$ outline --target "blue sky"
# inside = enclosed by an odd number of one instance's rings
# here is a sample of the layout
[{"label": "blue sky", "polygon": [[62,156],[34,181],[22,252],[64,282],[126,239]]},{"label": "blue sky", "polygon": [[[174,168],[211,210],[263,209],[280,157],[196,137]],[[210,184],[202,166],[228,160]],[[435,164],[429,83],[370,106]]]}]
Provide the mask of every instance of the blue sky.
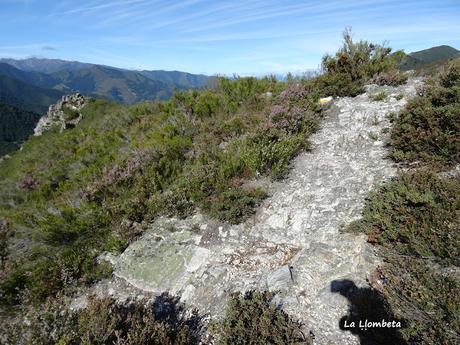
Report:
[{"label": "blue sky", "polygon": [[443,44],[460,48],[460,0],[380,1],[376,0],[336,1],[323,0],[319,1],[236,1],[202,0],[164,1],[124,0],[99,1],[0,0],[0,56],[18,58],[34,56],[75,60],[135,69],[154,69],[181,70],[195,73],[248,75],[252,74],[296,72],[317,68],[324,53],[333,52],[340,46],[341,33],[345,27],[352,26],[355,37],[381,43],[386,40],[394,48],[409,52]]}]

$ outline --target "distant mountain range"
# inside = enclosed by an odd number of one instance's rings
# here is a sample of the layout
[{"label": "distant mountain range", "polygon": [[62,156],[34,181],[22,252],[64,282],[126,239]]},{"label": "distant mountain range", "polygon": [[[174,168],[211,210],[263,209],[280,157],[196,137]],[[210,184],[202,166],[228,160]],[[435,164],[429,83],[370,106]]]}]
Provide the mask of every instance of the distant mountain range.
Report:
[{"label": "distant mountain range", "polygon": [[21,59],[21,60],[6,58],[1,58],[0,62],[9,64],[14,67],[23,71],[34,72],[39,72],[48,74],[64,70],[70,70],[70,71],[87,68],[90,68],[93,64],[74,61],[68,61],[57,59],[33,58]]},{"label": "distant mountain range", "polygon": [[49,105],[53,103],[63,95],[62,91],[57,90],[46,87],[47,84],[51,83],[49,75],[32,72],[24,72],[4,63],[0,63],[0,103],[17,107],[29,111],[40,113],[45,113]]},{"label": "distant mountain range", "polygon": [[209,84],[213,78],[208,76],[193,74],[177,71],[138,71],[123,69],[100,65],[63,60],[30,58],[22,60],[6,59],[0,59],[0,75],[7,75],[38,87],[57,90],[65,93],[78,92],[90,96],[104,98],[122,103],[134,103],[147,100],[166,99],[172,95],[175,89],[203,88]]},{"label": "distant mountain range", "polygon": [[107,66],[63,60],[30,58],[21,60],[9,59],[0,59],[0,156],[15,147],[32,133],[34,127],[41,115],[45,113],[49,105],[54,103],[65,94],[78,92],[91,97],[108,99],[116,102],[129,104],[149,100],[163,100],[168,98],[177,90],[184,90],[192,88],[203,88],[211,84],[214,78],[208,76],[175,71],[138,71],[122,69]]},{"label": "distant mountain range", "polygon": [[402,62],[400,66],[401,70],[406,70],[417,69],[430,64],[442,62],[460,57],[460,51],[452,47],[445,45],[434,47],[427,49],[411,53],[407,55]]}]

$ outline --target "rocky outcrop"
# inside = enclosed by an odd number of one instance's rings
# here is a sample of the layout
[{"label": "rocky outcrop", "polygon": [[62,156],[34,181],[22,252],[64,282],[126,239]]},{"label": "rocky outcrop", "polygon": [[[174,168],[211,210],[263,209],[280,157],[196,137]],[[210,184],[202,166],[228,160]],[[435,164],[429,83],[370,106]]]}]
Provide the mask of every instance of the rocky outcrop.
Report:
[{"label": "rocky outcrop", "polygon": [[62,130],[75,127],[82,119],[81,111],[87,103],[88,99],[83,96],[79,93],[63,96],[61,100],[49,107],[47,114],[41,117],[34,130],[34,135],[37,136],[41,135],[45,131],[56,126]]},{"label": "rocky outcrop", "polygon": [[[322,124],[322,129],[312,136],[313,149],[298,156],[287,179],[272,184],[269,190],[270,195],[252,218],[240,225],[223,224],[198,214],[186,220],[162,218],[153,223],[142,237],[133,243],[119,256],[105,257],[113,264],[115,279],[108,286],[123,286],[116,282],[123,280],[136,289],[108,293],[115,297],[167,291],[181,296],[182,300],[215,317],[222,316],[229,293],[259,288],[278,292],[274,302],[302,321],[316,336],[315,344],[359,345],[359,339],[349,332],[340,329],[339,320],[348,312],[348,299],[338,292],[342,281],[358,288],[366,288],[368,279],[380,262],[365,236],[340,232],[342,227],[359,218],[366,196],[370,190],[396,174],[396,167],[387,159],[384,145],[389,113],[401,110],[408,98],[414,95],[421,80],[411,79],[406,85],[391,87],[369,86],[365,94],[352,98],[341,98],[334,101]],[[374,101],[372,95],[383,91],[389,96],[383,101]]]}]

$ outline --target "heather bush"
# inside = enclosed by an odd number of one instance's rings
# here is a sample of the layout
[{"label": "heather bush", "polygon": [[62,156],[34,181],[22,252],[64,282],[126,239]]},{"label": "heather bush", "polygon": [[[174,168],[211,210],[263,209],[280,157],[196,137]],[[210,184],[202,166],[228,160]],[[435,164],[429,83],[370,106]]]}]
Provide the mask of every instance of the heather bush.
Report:
[{"label": "heather bush", "polygon": [[115,185],[131,177],[138,171],[146,164],[152,159],[153,153],[147,150],[143,149],[138,149],[130,155],[122,164],[116,164],[109,168],[104,166],[102,173],[102,178],[98,181],[98,185],[94,187],[98,189],[111,185]]},{"label": "heather bush", "polygon": [[385,72],[381,72],[373,77],[371,81],[371,82],[381,86],[384,85],[394,86],[398,86],[405,83],[407,81],[408,77],[407,75],[397,70],[390,70],[392,71]]},{"label": "heather bush", "polygon": [[153,195],[149,201],[149,214],[152,219],[159,215],[172,216],[177,216],[181,218],[185,218],[193,214],[195,206],[189,195],[190,192],[188,188],[179,186],[176,188],[170,189],[165,191],[160,194]]},{"label": "heather bush", "polygon": [[37,178],[32,175],[34,174],[28,173],[27,173],[18,181],[17,186],[19,189],[30,190],[34,190],[39,184],[39,182]]},{"label": "heather bush", "polygon": [[231,223],[237,223],[247,218],[254,213],[255,209],[260,203],[260,201],[267,195],[261,190],[246,190],[234,187],[230,189],[218,194],[216,198],[212,198],[206,201],[205,207],[209,208],[210,215],[221,220]]},{"label": "heather bush", "polygon": [[289,84],[280,94],[275,103],[270,110],[268,125],[269,128],[274,127],[282,130],[289,134],[297,134],[301,132],[310,133],[317,128],[318,120],[318,114],[321,110],[318,104],[319,96],[312,86],[307,83]]},{"label": "heather bush", "polygon": [[260,110],[266,100],[260,95],[266,92],[271,92],[280,90],[280,86],[275,77],[267,77],[260,79],[253,77],[237,77],[233,80],[225,78],[219,78],[218,89],[223,94],[227,101],[227,107],[229,111],[235,111],[237,108],[242,106],[249,109],[256,110]]},{"label": "heather bush", "polygon": [[451,63],[447,66],[447,71],[441,73],[440,78],[440,83],[442,87],[447,88],[451,88],[460,86],[460,59],[456,59]]},{"label": "heather bush", "polygon": [[299,83],[288,83],[287,87],[279,94],[278,98],[277,103],[286,105],[297,106],[301,108],[308,108],[312,107],[317,100],[318,96],[316,94],[314,89],[307,83]]},{"label": "heather bush", "polygon": [[296,106],[277,105],[272,108],[270,115],[269,121],[269,125],[281,130],[285,131],[287,133],[296,133],[301,128],[302,122],[304,115],[304,111],[300,108]]},{"label": "heather bush", "polygon": [[372,95],[369,96],[370,99],[377,102],[385,100],[388,96],[389,95],[385,92],[383,91],[376,94]]},{"label": "heather bush", "polygon": [[362,219],[351,224],[348,231],[366,232],[369,242],[378,245],[379,253],[385,258],[385,263],[378,271],[382,284],[374,283],[376,288],[380,289],[388,299],[393,310],[397,312],[397,316],[406,320],[407,327],[401,330],[408,344],[454,344],[460,332],[460,323],[458,317],[458,307],[460,303],[460,284],[452,274],[448,273],[458,270],[460,263],[460,241],[458,212],[460,211],[460,183],[455,180],[442,179],[431,173],[420,171],[413,174],[403,174],[371,194],[365,206]]},{"label": "heather bush", "polygon": [[287,171],[289,162],[302,150],[309,148],[309,143],[303,133],[291,136],[286,136],[279,130],[267,128],[260,130],[252,136],[248,138],[246,145],[243,149],[243,159],[246,165],[253,171],[260,174],[265,174],[269,173],[275,178],[283,177]]},{"label": "heather bush", "polygon": [[235,116],[224,122],[220,127],[220,133],[219,133],[223,140],[226,141],[232,138],[237,137],[244,133],[247,129],[247,124],[246,126],[245,119],[241,116]]},{"label": "heather bush", "polygon": [[391,157],[396,160],[409,162],[420,161],[427,165],[439,168],[445,166],[450,166],[460,161],[460,75],[459,70],[460,62],[456,61],[447,70],[434,80],[430,81],[426,87],[422,89],[417,97],[409,101],[406,107],[394,120],[390,143],[392,147]]},{"label": "heather bush", "polygon": [[69,311],[68,306],[62,298],[56,301],[48,300],[39,308],[30,308],[26,311],[29,324],[20,319],[13,320],[7,330],[3,325],[2,333],[6,339],[0,339],[4,344],[73,344],[77,345],[90,344],[110,345],[115,344],[138,345],[197,345],[203,334],[204,326],[202,318],[196,310],[186,310],[177,297],[166,294],[162,294],[150,302],[142,301],[128,301],[123,304],[119,304],[110,298],[98,299],[91,297],[88,304],[85,308],[75,311]]},{"label": "heather bush", "polygon": [[281,344],[312,344],[312,339],[303,333],[301,324],[295,320],[285,312],[271,302],[275,294],[265,291],[249,291],[243,294],[237,293],[232,295],[229,300],[224,318],[212,325],[212,332],[217,339],[217,344],[226,345],[250,345]]},{"label": "heather bush", "polygon": [[403,174],[398,178],[371,195],[370,200],[364,210],[364,219],[353,224],[352,229],[360,230],[365,229],[370,241],[387,247],[399,255],[407,255],[419,258],[432,258],[440,263],[459,265],[460,251],[460,235],[456,229],[458,221],[456,214],[460,204],[458,193],[460,189],[460,185],[453,181],[439,179],[434,175],[424,172],[418,172],[414,174]]},{"label": "heather bush", "polygon": [[110,277],[111,273],[111,268],[102,263],[98,264],[95,253],[89,253],[81,247],[72,246],[67,247],[56,254],[54,253],[50,254],[44,250],[34,250],[33,254],[36,260],[30,262],[9,262],[10,265],[8,274],[2,280],[0,286],[0,296],[5,305],[19,304],[22,300],[38,305],[48,297],[54,298],[59,292],[71,291],[78,285],[89,285],[102,278]]}]

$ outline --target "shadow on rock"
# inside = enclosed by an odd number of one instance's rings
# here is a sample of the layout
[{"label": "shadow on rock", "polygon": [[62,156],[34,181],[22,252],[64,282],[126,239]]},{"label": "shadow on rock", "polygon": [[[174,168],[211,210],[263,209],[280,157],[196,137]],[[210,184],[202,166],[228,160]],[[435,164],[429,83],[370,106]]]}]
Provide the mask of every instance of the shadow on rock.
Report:
[{"label": "shadow on rock", "polygon": [[349,309],[347,314],[340,319],[339,325],[342,330],[348,331],[358,336],[361,345],[407,345],[398,330],[404,326],[403,320],[395,319],[393,313],[386,299],[376,290],[369,288],[358,288],[352,280],[335,280],[331,282],[331,292],[338,293],[347,298],[349,303]]},{"label": "shadow on rock", "polygon": [[150,310],[158,322],[169,325],[169,328],[179,333],[185,329],[188,337],[192,340],[192,343],[198,343],[205,333],[205,327],[204,316],[199,314],[197,309],[187,310],[178,296],[173,296],[168,293],[163,293],[155,298],[151,306]]}]

